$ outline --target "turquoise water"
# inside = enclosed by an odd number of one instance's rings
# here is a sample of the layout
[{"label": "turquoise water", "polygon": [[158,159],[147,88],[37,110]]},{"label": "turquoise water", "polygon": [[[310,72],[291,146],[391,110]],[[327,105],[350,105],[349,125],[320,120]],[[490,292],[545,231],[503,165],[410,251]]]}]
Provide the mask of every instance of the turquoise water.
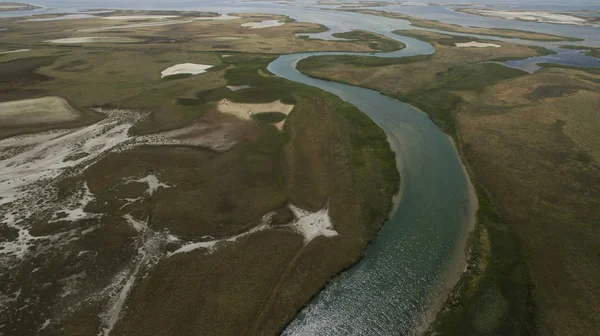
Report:
[{"label": "turquoise water", "polygon": [[[423,316],[431,305],[430,299],[440,299],[434,294],[444,287],[450,271],[455,272],[460,263],[457,259],[465,245],[465,233],[468,227],[469,191],[469,183],[452,142],[426,115],[411,106],[371,90],[307,77],[295,70],[296,63],[303,58],[315,55],[348,53],[308,53],[282,56],[270,64],[268,69],[277,76],[316,87],[332,93],[357,107],[383,128],[396,155],[399,170],[402,176],[401,195],[396,210],[385,224],[373,244],[368,248],[364,257],[358,264],[331,282],[297,317],[285,330],[284,335],[384,335],[409,334],[422,323]],[[385,57],[433,53],[431,45],[409,38],[400,38],[408,47],[400,52],[378,55]]]}]

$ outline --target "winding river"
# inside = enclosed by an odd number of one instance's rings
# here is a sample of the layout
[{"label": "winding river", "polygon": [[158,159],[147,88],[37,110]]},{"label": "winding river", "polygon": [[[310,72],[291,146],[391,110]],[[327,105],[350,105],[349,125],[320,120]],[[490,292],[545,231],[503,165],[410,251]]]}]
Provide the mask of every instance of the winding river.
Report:
[{"label": "winding river", "polygon": [[[452,286],[464,257],[464,250],[470,221],[473,217],[476,201],[471,192],[471,186],[452,141],[425,114],[411,106],[372,90],[308,77],[296,70],[296,64],[304,58],[321,55],[355,55],[359,53],[302,53],[282,56],[271,63],[267,69],[277,76],[319,88],[334,94],[360,109],[384,130],[395,154],[402,181],[401,190],[394,211],[363,258],[358,264],[335,279],[309,304],[285,330],[284,335],[378,335],[410,334],[419,328],[444,291]],[[397,57],[433,53],[434,49],[429,44],[407,37],[395,36],[406,44],[406,48],[397,52],[376,54],[377,57]]]}]

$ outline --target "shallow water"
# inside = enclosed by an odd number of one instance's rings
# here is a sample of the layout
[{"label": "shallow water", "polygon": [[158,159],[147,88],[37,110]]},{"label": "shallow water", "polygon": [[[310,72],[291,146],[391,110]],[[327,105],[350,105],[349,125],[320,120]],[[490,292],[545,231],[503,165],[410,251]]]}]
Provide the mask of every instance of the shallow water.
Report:
[{"label": "shallow water", "polygon": [[507,66],[524,70],[528,72],[532,73],[540,69],[539,63],[552,63],[572,66],[585,67],[600,67],[600,59],[595,57],[589,56],[583,52],[578,50],[560,49],[555,49],[559,52],[554,55],[541,56],[528,58],[523,60],[513,60],[503,63]]}]

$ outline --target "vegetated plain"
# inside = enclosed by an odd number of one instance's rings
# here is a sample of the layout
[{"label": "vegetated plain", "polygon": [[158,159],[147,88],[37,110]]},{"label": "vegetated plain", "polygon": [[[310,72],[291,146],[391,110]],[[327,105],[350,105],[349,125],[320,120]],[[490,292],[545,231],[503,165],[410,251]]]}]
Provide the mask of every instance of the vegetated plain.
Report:
[{"label": "vegetated plain", "polygon": [[[216,329],[223,334],[276,334],[331,277],[356,262],[389,213],[400,179],[384,132],[357,109],[328,93],[272,76],[265,68],[279,53],[309,50],[373,50],[372,40],[344,42],[315,41],[295,38],[296,30],[315,29],[316,25],[288,21],[279,27],[252,30],[239,27],[244,22],[285,17],[245,14],[241,20],[202,21],[89,34],[77,30],[115,24],[114,20],[95,19],[23,23],[11,18],[2,24],[11,29],[0,38],[3,49],[21,49],[26,44],[32,51],[0,55],[0,102],[55,96],[64,98],[81,116],[67,123],[58,120],[0,128],[1,170],[20,183],[33,178],[27,189],[10,194],[18,199],[7,203],[0,197],[1,293],[0,323],[6,333],[79,335],[104,333],[138,335],[154,334],[158,330],[166,334],[197,334]],[[256,114],[249,121],[219,112],[218,103],[222,99],[247,104],[281,101],[294,106],[281,131],[271,124],[283,118],[278,113]],[[312,213],[325,208],[337,235],[307,239],[287,205],[291,204]],[[55,45],[41,41],[82,35],[133,37],[146,43],[84,43],[76,45]],[[204,74],[160,79],[160,71],[179,62],[212,65]],[[38,180],[21,167],[39,164],[49,178]],[[188,145],[172,132],[181,132],[207,146]],[[242,39],[215,42],[210,39],[231,35]],[[250,87],[236,91],[228,90],[227,85]]]},{"label": "vegetated plain", "polygon": [[458,48],[453,45],[459,38],[428,32],[401,30],[400,34],[416,37],[434,43],[436,54],[396,60],[340,57],[310,58],[299,63],[299,69],[309,75],[371,88],[419,107],[454,138],[476,184],[480,205],[476,227],[471,237],[469,266],[428,333],[435,335],[515,335],[522,334],[587,335],[598,326],[598,314],[584,312],[597,312],[600,295],[596,280],[600,278],[598,209],[600,197],[600,171],[597,135],[600,106],[600,75],[597,69],[545,65],[543,69],[533,74],[486,62],[499,57],[526,57],[541,50],[497,42],[502,48]]}]

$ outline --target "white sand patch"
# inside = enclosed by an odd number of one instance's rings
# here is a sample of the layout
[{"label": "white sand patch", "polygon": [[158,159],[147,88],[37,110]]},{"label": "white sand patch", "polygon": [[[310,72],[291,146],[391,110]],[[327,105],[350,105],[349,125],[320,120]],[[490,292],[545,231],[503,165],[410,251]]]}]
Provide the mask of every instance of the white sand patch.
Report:
[{"label": "white sand patch", "polygon": [[220,242],[215,240],[213,241],[199,242],[193,243],[189,243],[184,245],[175,251],[170,253],[169,256],[174,255],[172,254],[185,253],[190,252],[199,249],[204,249],[208,250],[209,253],[213,251],[215,247],[215,246]]},{"label": "white sand patch", "polygon": [[0,141],[0,149],[4,150],[5,148],[12,147],[22,147],[39,144],[48,141],[66,134],[70,132],[69,130],[52,130],[33,134],[29,134],[11,137]]},{"label": "white sand patch", "polygon": [[9,54],[13,53],[26,52],[32,50],[30,49],[20,49],[16,50],[6,51],[0,52],[0,54]]},{"label": "white sand patch", "polygon": [[[86,183],[84,183],[82,190],[78,193],[72,196],[69,202],[70,204],[56,212],[54,214],[51,222],[64,221],[69,221],[73,222],[84,219],[98,216],[95,214],[89,214],[84,211],[85,207],[92,201],[94,200],[94,196],[89,189]],[[62,213],[62,216],[58,215]]]},{"label": "white sand patch", "polygon": [[228,15],[229,14],[222,14],[222,15],[215,17],[201,17],[195,19],[197,20],[228,20],[241,19],[241,17]]},{"label": "white sand patch", "polygon": [[[15,155],[0,160],[0,206],[0,223],[18,230],[18,236],[14,241],[0,242],[0,262],[23,258],[31,246],[41,241],[52,247],[60,235],[35,237],[30,234],[28,224],[37,216],[46,216],[48,221],[52,220],[51,215],[61,211],[66,212],[68,220],[77,220],[91,216],[82,210],[93,198],[86,186],[67,201],[56,201],[56,190],[54,182],[63,174],[78,174],[104,154],[131,140],[127,133],[129,128],[144,115],[139,113],[125,110],[108,110],[106,119],[93,125],[73,130],[64,130],[56,132],[47,132],[37,135],[16,138],[25,140],[27,145],[20,147]],[[0,140],[0,148],[15,144],[15,138]],[[88,155],[81,156],[82,152]]]},{"label": "white sand patch", "polygon": [[179,64],[173,66],[166,69],[161,72],[161,78],[173,75],[182,74],[192,74],[192,75],[204,73],[208,69],[213,67],[213,65],[208,65],[189,63],[185,63]]},{"label": "white sand patch", "polygon": [[232,91],[238,91],[244,89],[251,88],[251,86],[249,85],[243,85],[239,86],[228,86],[226,87]]},{"label": "white sand patch", "polygon": [[483,48],[492,47],[497,48],[501,47],[501,45],[489,43],[475,42],[477,41],[470,41],[472,42],[460,43],[455,43],[455,46],[458,47],[472,47]]},{"label": "white sand patch", "polygon": [[46,319],[37,329],[38,332],[43,330],[49,326],[51,322],[51,320],[50,319]]},{"label": "white sand patch", "polygon": [[304,236],[304,243],[307,244],[315,238],[320,236],[331,237],[339,235],[334,228],[328,213],[328,207],[327,207],[316,212],[312,212],[301,209],[291,204],[290,203],[289,207],[297,218],[292,224],[296,231],[300,233]]},{"label": "white sand patch", "polygon": [[223,42],[230,41],[242,40],[246,39],[245,37],[233,36],[207,36],[209,37],[201,38],[202,41]]},{"label": "white sand patch", "polygon": [[171,186],[167,184],[163,183],[161,183],[155,175],[150,174],[145,177],[141,178],[137,180],[130,180],[129,182],[147,183],[148,184],[148,188],[147,192],[151,197],[157,189],[161,187],[164,188],[170,188]]},{"label": "white sand patch", "polygon": [[142,232],[148,228],[147,223],[136,219],[132,216],[129,213],[122,217],[138,232]]},{"label": "white sand patch", "polygon": [[[10,241],[0,242],[0,257],[5,256],[10,256],[14,257],[18,259],[22,259],[28,251],[30,246],[34,244],[36,240],[44,239],[44,237],[36,237],[31,235],[28,229],[23,227],[19,226],[20,222],[16,220],[15,216],[10,214],[6,214],[1,223],[5,224],[9,228],[18,230],[18,237],[14,240]],[[0,260],[4,260],[1,257]]]},{"label": "white sand patch", "polygon": [[111,16],[103,17],[103,19],[108,20],[134,20],[153,19],[168,19],[180,17],[177,15],[124,15],[122,16]]},{"label": "white sand patch", "polygon": [[585,19],[566,14],[541,11],[508,11],[484,9],[464,9],[463,11],[470,14],[501,18],[509,20],[516,20],[537,22],[561,24],[580,25],[599,26],[599,25]]},{"label": "white sand patch", "polygon": [[216,249],[219,244],[236,242],[239,239],[243,237],[251,234],[269,229],[272,219],[275,214],[274,212],[270,212],[265,215],[261,218],[261,224],[255,227],[248,231],[231,237],[215,240],[210,241],[198,242],[189,243],[185,244],[178,249],[172,252],[168,253],[167,257],[180,253],[185,253],[193,251],[199,249],[208,249],[207,253],[211,253]]},{"label": "white sand patch", "polygon": [[[251,120],[253,114],[269,112],[279,112],[284,114],[287,116],[293,110],[294,106],[293,104],[284,104],[279,100],[269,103],[256,104],[244,103],[236,103],[226,99],[222,99],[217,106],[218,110],[223,113],[231,114],[242,119]],[[285,120],[273,125],[282,130]]]},{"label": "white sand patch", "polygon": [[109,336],[113,328],[120,318],[127,298],[133,288],[136,281],[157,264],[164,254],[163,250],[165,245],[169,241],[167,233],[158,233],[148,229],[147,223],[142,223],[140,235],[138,238],[138,254],[135,259],[133,267],[125,269],[114,278],[112,283],[99,294],[103,296],[107,294],[110,299],[104,311],[100,314],[101,324],[101,331],[99,335]]},{"label": "white sand patch", "polygon": [[72,108],[65,99],[58,97],[50,96],[48,97],[11,101],[0,103],[0,125],[5,126],[19,126],[43,123],[53,123],[70,121],[75,120],[80,116],[80,112]]},{"label": "white sand patch", "polygon": [[234,56],[232,55],[222,55],[221,57],[225,58]]},{"label": "white sand patch", "polygon": [[122,25],[105,27],[91,28],[83,29],[77,31],[79,32],[96,32],[114,30],[124,29],[139,28],[151,27],[162,26],[177,24],[181,24],[193,22],[192,20],[173,20],[169,21],[151,22],[145,23],[141,23]]},{"label": "white sand patch", "polygon": [[43,41],[47,43],[60,44],[73,44],[94,43],[135,43],[143,41],[142,39],[133,38],[127,37],[79,37],[75,38],[65,38]]},{"label": "white sand patch", "polygon": [[[315,238],[320,236],[331,237],[339,235],[334,228],[328,213],[328,207],[315,212],[311,212],[289,204],[289,206],[296,218],[292,223],[279,227],[288,227],[303,235],[305,245],[309,243]],[[180,253],[185,253],[194,251],[198,249],[204,249],[209,253],[215,251],[221,244],[232,243],[241,238],[257,232],[272,229],[271,225],[273,217],[276,213],[270,212],[263,216],[261,220],[261,224],[244,233],[227,238],[198,242],[191,242],[184,244],[176,250],[167,254],[167,257]],[[181,239],[174,237],[173,241],[181,242]]]},{"label": "white sand patch", "polygon": [[399,4],[403,6],[429,6],[429,4],[428,3],[416,2],[403,2]]},{"label": "white sand patch", "polygon": [[259,29],[273,27],[281,26],[285,24],[286,23],[278,20],[264,20],[266,21],[256,22],[252,22],[241,24],[242,28],[243,27],[254,29]]},{"label": "white sand patch", "polygon": [[120,210],[138,201],[142,200],[142,198],[140,197],[136,198],[130,198],[120,199],[121,200],[125,200],[123,201],[127,202],[118,209]]}]

